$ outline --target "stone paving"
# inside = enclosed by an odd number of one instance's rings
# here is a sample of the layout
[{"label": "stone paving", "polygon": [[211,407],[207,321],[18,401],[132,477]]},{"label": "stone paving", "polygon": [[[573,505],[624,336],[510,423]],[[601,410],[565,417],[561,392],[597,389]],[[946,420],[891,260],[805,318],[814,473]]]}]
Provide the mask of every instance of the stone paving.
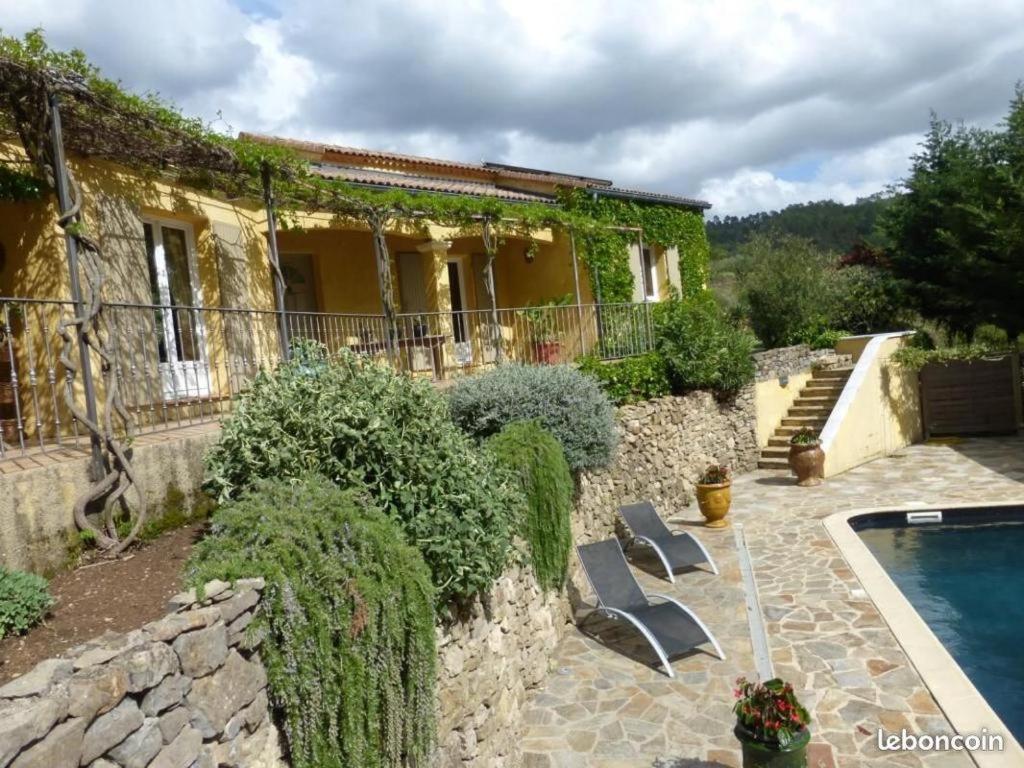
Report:
[{"label": "stone paving", "polygon": [[[776,673],[794,683],[813,716],[812,768],[875,766],[918,768],[968,768],[974,762],[963,753],[880,753],[875,746],[876,731],[949,732],[947,721],[820,522],[837,510],[922,504],[1024,500],[1024,440],[1016,437],[966,440],[950,445],[918,445],[850,471],[816,488],[798,488],[784,473],[757,471],[734,480],[732,521],[742,524],[754,568]],[[740,766],[739,750],[732,734],[732,684],[738,675],[756,676],[734,532],[701,529],[697,509],[681,508],[671,522],[695,530],[717,561],[721,576],[697,569],[679,575],[670,585],[648,559],[635,561],[635,571],[646,590],[674,595],[695,610],[714,631],[726,654],[725,662],[700,651],[674,660],[675,680],[654,669],[655,658],[622,629],[594,624],[601,641],[572,632],[559,644],[553,670],[525,712],[524,763],[528,768],[588,768]]]}]

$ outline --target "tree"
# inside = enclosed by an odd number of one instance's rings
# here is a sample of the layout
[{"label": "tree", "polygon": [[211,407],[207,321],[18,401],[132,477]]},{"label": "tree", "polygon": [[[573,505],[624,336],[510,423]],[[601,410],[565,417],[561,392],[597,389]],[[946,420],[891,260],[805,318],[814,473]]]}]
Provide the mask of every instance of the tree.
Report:
[{"label": "tree", "polygon": [[1007,119],[994,131],[951,124],[934,117],[920,152],[913,157],[910,176],[901,183],[901,193],[883,217],[882,228],[891,241],[889,256],[892,272],[919,313],[938,322],[952,333],[970,337],[983,323],[1003,327],[1013,339],[1024,329],[1024,303],[1020,299],[1024,285],[1024,88],[1018,84]]},{"label": "tree", "polygon": [[740,300],[747,314],[753,330],[764,346],[771,348],[803,342],[829,325],[833,302],[833,272],[836,259],[807,239],[791,235],[774,234],[754,234],[741,248],[741,264],[738,269],[740,288]]}]

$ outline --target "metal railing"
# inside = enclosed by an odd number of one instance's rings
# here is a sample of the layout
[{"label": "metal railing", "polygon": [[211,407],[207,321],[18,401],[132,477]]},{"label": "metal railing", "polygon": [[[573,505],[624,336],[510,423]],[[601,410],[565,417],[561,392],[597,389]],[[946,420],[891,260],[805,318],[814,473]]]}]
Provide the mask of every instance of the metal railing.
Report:
[{"label": "metal railing", "polygon": [[[311,339],[323,344],[332,353],[345,349],[380,361],[409,374],[443,380],[478,371],[508,361],[536,364],[570,363],[585,353],[608,359],[643,354],[654,347],[650,304],[552,306],[397,315],[391,324],[383,315],[298,312],[284,313],[290,340]],[[272,369],[281,361],[280,314],[267,310],[108,303],[104,307],[113,362],[109,370],[140,433],[220,420],[259,371]],[[64,402],[70,387],[80,403],[83,395],[81,378],[72,381],[59,359],[64,344],[57,329],[72,314],[72,303],[65,300],[0,298],[0,460],[66,447],[88,448],[88,436]],[[105,400],[105,382],[96,382],[96,399]]]}]

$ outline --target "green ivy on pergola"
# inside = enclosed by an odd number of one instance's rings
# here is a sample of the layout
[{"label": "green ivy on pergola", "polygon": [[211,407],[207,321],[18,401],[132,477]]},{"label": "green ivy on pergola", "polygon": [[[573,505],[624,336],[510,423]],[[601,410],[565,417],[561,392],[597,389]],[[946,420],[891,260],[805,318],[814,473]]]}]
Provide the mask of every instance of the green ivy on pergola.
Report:
[{"label": "green ivy on pergola", "polygon": [[[188,118],[156,96],[132,94],[102,75],[80,51],[52,51],[38,29],[22,39],[0,36],[0,141],[19,141],[31,165],[28,173],[5,169],[0,187],[27,196],[39,191],[39,180],[56,195],[66,245],[75,316],[59,325],[64,345],[60,359],[72,378],[81,370],[86,402],[79,404],[68,386],[66,400],[73,414],[91,433],[94,485],[75,502],[76,523],[94,533],[100,548],[116,555],[134,539],[145,518],[146,499],[123,446],[132,431],[131,420],[121,401],[103,317],[104,262],[98,242],[90,236],[82,218],[81,190],[64,156],[112,161],[137,173],[231,199],[262,200],[267,209],[270,255],[284,354],[289,350],[282,301],[284,286],[277,255],[276,222],[280,212],[320,212],[365,224],[372,233],[383,309],[388,322],[394,324],[392,277],[385,233],[401,220],[429,221],[482,237],[486,254],[485,286],[496,313],[492,266],[499,245],[506,236],[529,237],[540,228],[561,228],[570,233],[574,256],[578,237],[598,301],[629,301],[632,283],[626,244],[647,234],[652,242],[679,247],[684,291],[701,290],[706,279],[707,246],[700,212],[589,196],[582,190],[567,191],[556,204],[527,203],[396,190],[373,190],[317,175],[306,161],[288,146],[225,136],[196,119]],[[119,537],[113,517],[117,501],[134,519],[130,535]],[[99,362],[106,390],[102,409],[97,404],[92,369],[93,355]],[[86,516],[87,505],[106,500],[103,526],[95,526]],[[133,485],[139,502],[134,513],[128,512],[123,497]]]}]

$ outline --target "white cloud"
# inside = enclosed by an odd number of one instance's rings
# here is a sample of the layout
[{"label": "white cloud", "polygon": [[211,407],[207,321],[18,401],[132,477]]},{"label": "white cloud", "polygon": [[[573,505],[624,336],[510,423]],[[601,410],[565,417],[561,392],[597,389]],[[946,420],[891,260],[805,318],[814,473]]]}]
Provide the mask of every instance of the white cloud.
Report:
[{"label": "white cloud", "polygon": [[[4,31],[18,33],[41,23],[57,46],[82,46],[108,73],[139,89],[159,90],[209,121],[220,113],[234,130],[253,130],[468,160],[486,159],[608,177],[620,184],[710,198],[716,213],[734,213],[825,196],[843,200],[876,191],[905,171],[907,154],[927,126],[930,108],[951,119],[991,122],[1004,111],[1015,81],[1024,75],[1024,5],[1017,0],[989,0],[982,11],[970,0],[863,0],[859,3],[795,0],[651,0],[641,6],[619,0],[374,0],[279,0],[278,13],[247,15],[228,0],[167,0],[161,3],[114,0],[0,0]],[[802,167],[813,160],[818,166],[794,179],[778,169]]]}]

